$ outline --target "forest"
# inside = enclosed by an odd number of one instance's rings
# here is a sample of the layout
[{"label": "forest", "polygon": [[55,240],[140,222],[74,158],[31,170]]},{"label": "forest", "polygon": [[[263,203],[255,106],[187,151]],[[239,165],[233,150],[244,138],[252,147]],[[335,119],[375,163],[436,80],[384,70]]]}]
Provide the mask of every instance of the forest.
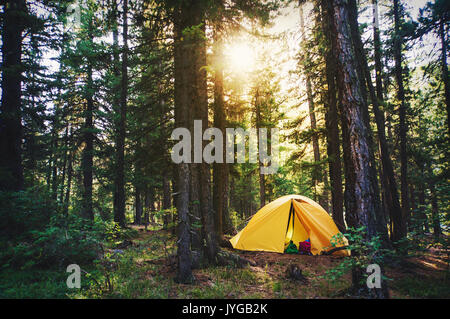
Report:
[{"label": "forest", "polygon": [[[449,55],[450,1],[439,0],[0,0],[1,90],[0,115],[0,299],[51,298],[88,299],[120,298],[179,299],[450,298],[450,183],[449,167],[450,108]],[[285,218],[271,217],[282,208],[286,210]],[[299,241],[297,236],[301,225],[306,237]],[[277,249],[262,248],[271,239]]]}]

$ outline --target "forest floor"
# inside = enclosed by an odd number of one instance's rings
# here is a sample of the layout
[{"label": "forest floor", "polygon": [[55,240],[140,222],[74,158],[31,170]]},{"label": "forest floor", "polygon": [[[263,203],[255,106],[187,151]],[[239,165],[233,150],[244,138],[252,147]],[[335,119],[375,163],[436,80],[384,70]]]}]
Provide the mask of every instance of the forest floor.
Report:
[{"label": "forest floor", "polygon": [[[110,297],[145,298],[151,297],[160,298],[347,298],[346,292],[350,286],[350,273],[346,274],[339,279],[332,282],[326,275],[327,271],[338,266],[343,261],[342,257],[294,255],[264,252],[246,252],[223,248],[252,261],[253,266],[238,268],[230,266],[210,267],[194,270],[195,283],[188,285],[175,283],[174,278],[176,273],[175,244],[174,236],[163,230],[146,231],[140,227],[135,227],[139,234],[132,240],[133,244],[127,249],[132,257],[131,268],[134,274],[127,274],[118,288],[112,289]],[[387,267],[385,275],[389,279],[390,294],[392,298],[450,298],[450,282],[448,264],[448,251],[431,248],[418,256],[406,258],[399,266]],[[292,280],[286,273],[292,264],[298,266],[302,271],[305,281]],[[119,276],[117,284],[121,281]]]},{"label": "forest floor", "polygon": [[[13,270],[0,272],[0,298],[158,298],[162,299],[179,298],[197,299],[206,298],[234,299],[295,298],[351,298],[346,294],[351,282],[349,272],[333,282],[326,272],[336,267],[346,259],[329,256],[316,256],[294,255],[264,252],[247,252],[221,248],[250,260],[253,265],[240,268],[232,266],[213,266],[192,270],[196,281],[191,285],[175,283],[174,278],[176,274],[176,240],[174,235],[164,230],[152,229],[147,231],[140,227],[133,226],[132,236],[128,239],[105,248],[103,256],[90,265],[82,266],[81,289],[68,289],[66,285],[67,274],[66,269],[40,270]],[[432,247],[404,260],[396,266],[385,267],[391,298],[450,298],[450,274],[448,262],[449,251]],[[293,264],[299,268],[306,279],[302,281],[294,280],[287,276],[287,271]]]}]

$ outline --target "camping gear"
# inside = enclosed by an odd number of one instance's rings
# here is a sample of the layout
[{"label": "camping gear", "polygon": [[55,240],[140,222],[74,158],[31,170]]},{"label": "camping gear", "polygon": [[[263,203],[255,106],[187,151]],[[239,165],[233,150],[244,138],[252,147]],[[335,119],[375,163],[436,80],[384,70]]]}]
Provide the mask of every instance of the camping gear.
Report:
[{"label": "camping gear", "polygon": [[[347,241],[344,237],[341,244],[333,247],[330,242],[333,236],[337,235],[339,231],[333,220],[321,206],[312,200],[306,197],[298,195],[287,195],[273,201],[260,209],[252,218],[248,223],[246,227],[230,240],[232,246],[236,249],[251,251],[266,251],[283,253],[291,241],[295,243],[299,243],[310,239],[310,247],[311,254],[316,255],[326,252],[334,248],[348,245]],[[350,254],[349,250],[343,249],[335,252],[334,255],[349,256]]]},{"label": "camping gear", "polygon": [[309,239],[306,239],[308,240],[299,243],[299,249],[298,249],[300,254],[312,255],[311,254],[311,244]]},{"label": "camping gear", "polygon": [[299,250],[298,250],[296,245],[294,244],[292,240],[291,240],[288,246],[285,250],[285,253],[290,254],[298,254],[299,252]]}]

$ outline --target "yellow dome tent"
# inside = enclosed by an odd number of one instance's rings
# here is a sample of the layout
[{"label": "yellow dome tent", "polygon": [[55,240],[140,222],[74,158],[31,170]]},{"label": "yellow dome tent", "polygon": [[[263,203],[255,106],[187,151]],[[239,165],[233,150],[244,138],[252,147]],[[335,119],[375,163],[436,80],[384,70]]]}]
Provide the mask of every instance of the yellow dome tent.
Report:
[{"label": "yellow dome tent", "polygon": [[[304,241],[309,238],[311,243],[311,252],[314,256],[327,251],[333,248],[330,242],[331,238],[339,233],[339,231],[333,220],[321,206],[312,200],[306,197],[298,195],[287,195],[273,201],[261,208],[251,219],[245,228],[230,240],[231,244],[235,249],[251,251],[266,251],[283,253],[291,239],[298,248],[298,243]],[[333,255],[349,256],[350,252],[347,250],[338,250]],[[347,239],[343,238],[343,244],[348,245]]]}]

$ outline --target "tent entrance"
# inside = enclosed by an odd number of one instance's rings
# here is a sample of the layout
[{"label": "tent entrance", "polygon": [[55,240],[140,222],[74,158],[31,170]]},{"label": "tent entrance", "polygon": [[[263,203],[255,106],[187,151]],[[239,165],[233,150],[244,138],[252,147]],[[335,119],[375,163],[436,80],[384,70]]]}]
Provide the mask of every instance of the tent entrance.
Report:
[{"label": "tent entrance", "polygon": [[286,249],[292,239],[294,244],[298,247],[300,242],[304,241],[309,238],[309,235],[305,228],[298,217],[298,212],[296,212],[293,204],[291,200],[287,227],[285,239],[285,244],[284,248]]}]

